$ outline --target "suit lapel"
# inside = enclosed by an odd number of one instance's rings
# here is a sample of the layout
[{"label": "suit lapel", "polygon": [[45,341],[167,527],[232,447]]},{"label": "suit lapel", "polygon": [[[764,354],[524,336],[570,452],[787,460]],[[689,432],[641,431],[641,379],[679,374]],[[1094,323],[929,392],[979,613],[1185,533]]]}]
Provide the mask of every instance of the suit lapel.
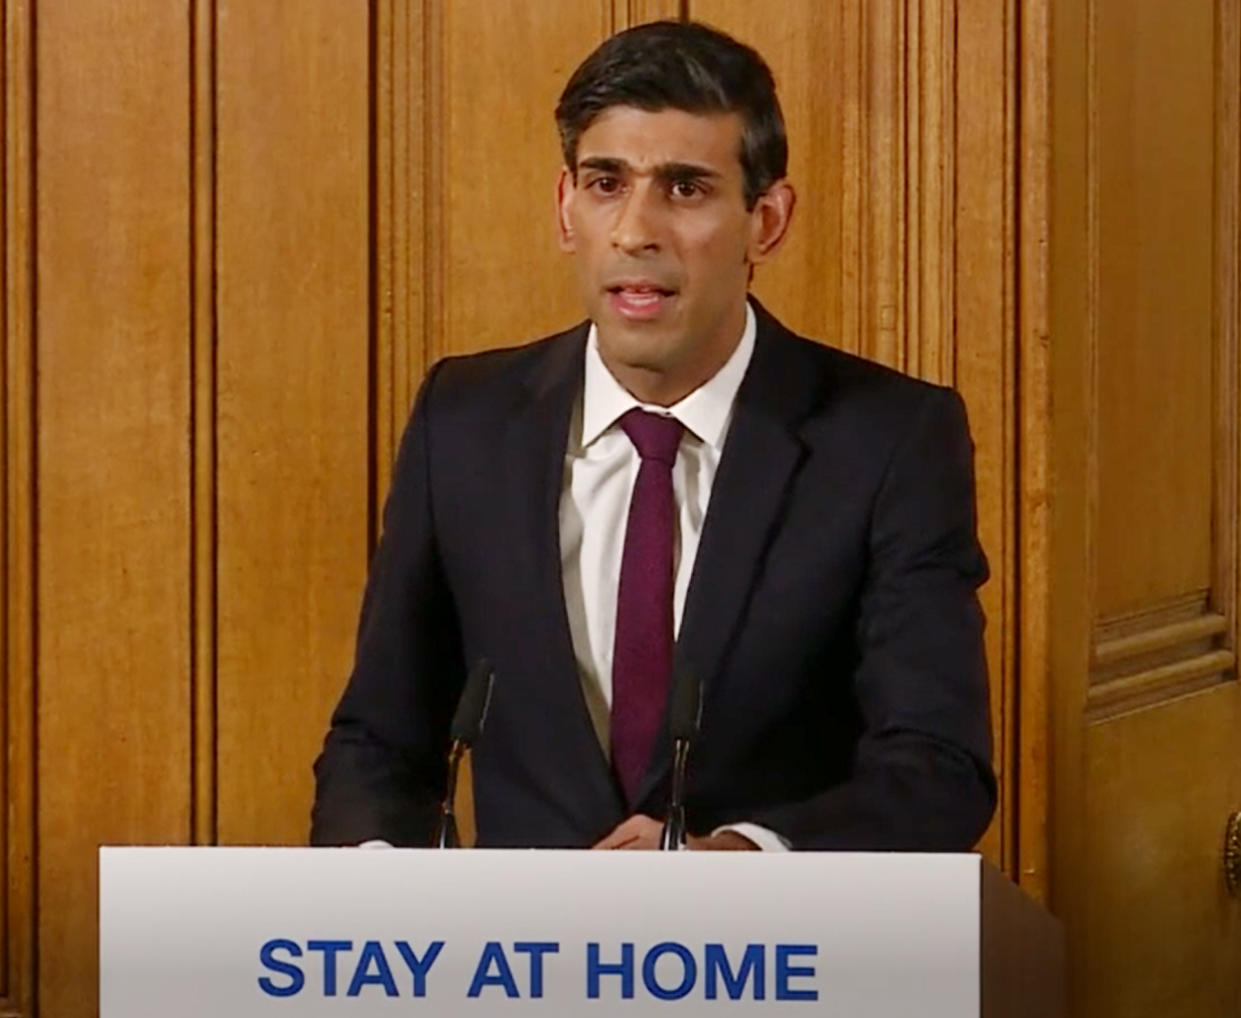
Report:
[{"label": "suit lapel", "polygon": [[[678,664],[688,668],[703,682],[707,697],[746,606],[755,578],[805,450],[796,430],[815,399],[821,380],[809,373],[789,351],[794,338],[756,302],[757,334],[753,357],[737,396],[733,417],[713,487],[688,591],[676,648]],[[665,725],[661,725],[659,739],[639,793],[639,802],[649,797],[670,768],[671,750]]]},{"label": "suit lapel", "polygon": [[604,803],[617,810],[620,805],[608,761],[596,736],[581,687],[564,601],[559,530],[559,503],[563,482],[565,454],[573,408],[582,383],[587,323],[554,340],[546,358],[541,358],[527,381],[525,401],[513,410],[502,444],[506,524],[519,565],[530,578],[530,593],[539,608],[534,617],[547,620],[540,630],[537,658],[545,667],[545,673],[536,677],[543,697],[549,699],[558,716],[575,719],[568,727],[574,744],[564,748],[583,765],[577,774],[564,774],[565,789],[570,788],[580,816],[598,815]]}]

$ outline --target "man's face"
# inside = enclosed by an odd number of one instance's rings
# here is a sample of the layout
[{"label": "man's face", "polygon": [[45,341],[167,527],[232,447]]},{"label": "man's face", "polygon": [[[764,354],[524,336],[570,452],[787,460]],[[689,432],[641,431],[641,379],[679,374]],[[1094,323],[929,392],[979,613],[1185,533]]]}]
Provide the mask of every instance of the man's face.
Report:
[{"label": "man's face", "polygon": [[783,183],[761,197],[753,210],[745,209],[740,154],[742,122],[737,114],[699,115],[673,109],[651,112],[621,105],[604,111],[579,137],[576,175],[563,170],[558,187],[561,247],[574,254],[584,304],[597,329],[600,352],[611,372],[638,397],[653,402],[674,402],[701,384],[726,362],[742,332],[750,267],[770,254],[783,236],[792,206],[792,191]]}]

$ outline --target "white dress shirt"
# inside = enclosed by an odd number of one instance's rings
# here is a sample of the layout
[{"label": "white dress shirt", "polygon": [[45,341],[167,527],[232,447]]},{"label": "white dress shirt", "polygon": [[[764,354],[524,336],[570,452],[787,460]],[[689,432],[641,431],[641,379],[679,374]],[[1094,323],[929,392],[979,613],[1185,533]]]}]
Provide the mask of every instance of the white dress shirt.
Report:
[{"label": "white dress shirt", "polygon": [[[641,462],[636,448],[616,422],[633,407],[676,418],[685,428],[671,474],[678,526],[674,544],[674,631],[679,632],[686,596],[715,477],[730,426],[736,396],[753,353],[756,331],[755,315],[747,303],[744,329],[737,347],[722,368],[704,384],[670,408],[643,404],[617,382],[599,355],[596,328],[592,325],[587,339],[583,388],[571,419],[559,513],[560,548],[565,604],[583,691],[597,737],[608,755],[617,593],[630,498]],[[728,825],[766,850],[787,847],[774,832],[753,824]]]}]

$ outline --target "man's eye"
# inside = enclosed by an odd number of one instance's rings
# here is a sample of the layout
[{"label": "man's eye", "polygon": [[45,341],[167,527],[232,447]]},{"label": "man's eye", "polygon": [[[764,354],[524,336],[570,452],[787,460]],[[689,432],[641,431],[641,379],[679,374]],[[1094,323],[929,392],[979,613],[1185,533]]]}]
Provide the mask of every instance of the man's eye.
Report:
[{"label": "man's eye", "polygon": [[697,182],[690,179],[681,179],[673,182],[671,190],[676,197],[685,198],[692,198],[702,193],[702,186]]},{"label": "man's eye", "polygon": [[595,178],[588,183],[589,188],[603,194],[615,194],[620,188],[620,182],[618,178],[614,177],[605,176]]}]

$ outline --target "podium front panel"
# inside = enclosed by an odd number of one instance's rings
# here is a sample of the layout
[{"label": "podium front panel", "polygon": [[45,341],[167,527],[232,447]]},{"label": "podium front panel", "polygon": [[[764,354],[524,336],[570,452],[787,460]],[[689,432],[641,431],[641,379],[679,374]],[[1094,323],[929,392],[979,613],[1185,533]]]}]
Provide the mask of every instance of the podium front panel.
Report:
[{"label": "podium front panel", "polygon": [[850,1018],[960,1018],[979,1014],[980,859],[973,855],[834,853],[674,853],[555,851],[220,848],[103,848],[100,853],[100,1018],[424,1015],[445,1018],[535,1015],[604,1018],[671,1013],[688,1016],[840,1015]]}]

